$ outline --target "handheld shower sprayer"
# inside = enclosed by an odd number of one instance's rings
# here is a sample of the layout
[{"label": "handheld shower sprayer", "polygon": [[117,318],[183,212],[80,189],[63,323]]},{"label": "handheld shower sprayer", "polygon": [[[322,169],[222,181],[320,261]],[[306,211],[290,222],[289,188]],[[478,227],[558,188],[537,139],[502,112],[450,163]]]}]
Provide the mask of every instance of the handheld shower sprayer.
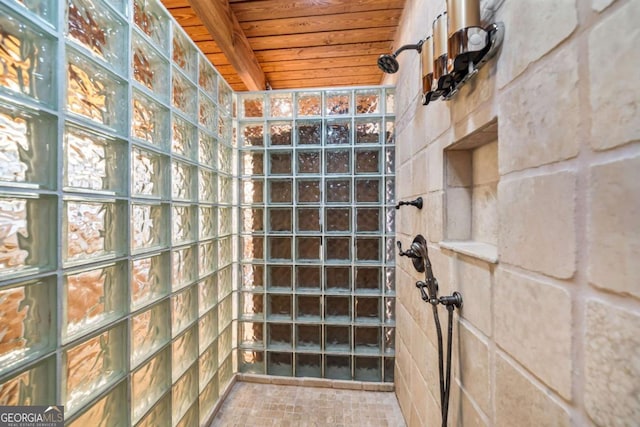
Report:
[{"label": "handheld shower sprayer", "polygon": [[383,72],[388,74],[392,74],[396,73],[399,69],[399,64],[396,58],[402,52],[406,50],[416,50],[421,53],[424,40],[420,40],[417,44],[411,44],[403,45],[392,54],[386,54],[380,55],[377,62],[378,66]]}]

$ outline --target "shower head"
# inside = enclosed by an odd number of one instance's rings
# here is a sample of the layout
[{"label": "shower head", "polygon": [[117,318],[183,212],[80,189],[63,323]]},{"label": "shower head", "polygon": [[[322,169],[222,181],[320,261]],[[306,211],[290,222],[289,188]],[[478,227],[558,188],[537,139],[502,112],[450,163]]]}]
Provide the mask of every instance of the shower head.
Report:
[{"label": "shower head", "polygon": [[422,46],[425,40],[421,40],[415,44],[410,44],[402,46],[392,54],[386,54],[380,55],[377,62],[378,66],[383,72],[388,74],[392,74],[397,72],[399,68],[399,64],[396,58],[402,51],[407,50],[417,50],[419,54],[422,50]]}]

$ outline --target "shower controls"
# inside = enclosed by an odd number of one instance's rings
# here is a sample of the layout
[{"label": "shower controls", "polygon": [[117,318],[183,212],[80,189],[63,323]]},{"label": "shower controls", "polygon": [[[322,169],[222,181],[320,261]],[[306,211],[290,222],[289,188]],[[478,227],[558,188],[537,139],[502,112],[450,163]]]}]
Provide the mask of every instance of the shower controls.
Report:
[{"label": "shower controls", "polygon": [[406,205],[414,206],[419,209],[422,209],[423,205],[423,201],[422,197],[419,197],[414,200],[410,201],[399,201],[399,203],[394,207],[398,210],[401,206]]}]

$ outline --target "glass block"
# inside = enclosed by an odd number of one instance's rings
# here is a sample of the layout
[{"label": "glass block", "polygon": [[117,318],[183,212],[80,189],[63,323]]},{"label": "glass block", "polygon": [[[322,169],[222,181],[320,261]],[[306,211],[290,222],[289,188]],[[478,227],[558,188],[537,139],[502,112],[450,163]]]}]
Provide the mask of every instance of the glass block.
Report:
[{"label": "glass block", "polygon": [[[218,306],[218,330],[224,332],[220,334],[219,340],[223,340],[222,343],[222,348],[227,349],[230,353],[231,349],[231,330],[230,326],[232,321],[232,298],[233,297],[229,296],[223,300],[219,298],[221,300]],[[225,347],[226,343],[223,339],[228,340],[229,345]],[[225,333],[229,335],[226,337]]]},{"label": "glass block", "polygon": [[198,63],[199,63],[198,83],[201,89],[205,91],[207,95],[211,97],[213,100],[217,100],[217,83],[218,75],[216,71],[213,67],[209,60],[200,54]]},{"label": "glass block", "polygon": [[56,375],[56,356],[54,355],[23,371],[0,383],[0,402],[4,405],[9,406],[26,405],[30,406],[35,405],[48,405],[55,400],[57,384]]},{"label": "glass block", "polygon": [[325,355],[325,377],[329,379],[352,380],[351,369],[351,357],[349,356]]},{"label": "glass block", "polygon": [[216,139],[205,132],[199,130],[199,136],[198,159],[200,165],[210,168],[215,168],[215,155],[217,147]]},{"label": "glass block", "polygon": [[325,351],[330,352],[350,352],[351,348],[351,326],[325,325]]},{"label": "glass block", "polygon": [[198,329],[199,337],[198,341],[199,347],[199,353],[202,354],[215,340],[218,336],[218,314],[217,310],[213,309],[200,318],[198,324]]},{"label": "glass block", "polygon": [[325,208],[325,216],[326,232],[349,232],[351,229],[351,208]]},{"label": "glass block", "polygon": [[[71,427],[97,426],[102,424],[111,426],[124,425],[128,422],[128,411],[123,411],[122,408],[127,408],[128,402],[126,382],[122,381],[116,388],[111,391],[104,397],[99,400],[81,415],[68,424]],[[65,406],[65,416],[70,415],[73,411],[67,406]]]},{"label": "glass block", "polygon": [[69,49],[67,49],[67,70],[66,107],[68,111],[84,117],[98,124],[106,126],[122,134],[126,133],[126,126],[128,122],[127,85],[114,74]]},{"label": "glass block", "polygon": [[202,240],[209,238],[215,237],[217,230],[217,208],[208,206],[199,206],[199,238]]},{"label": "glass block", "polygon": [[126,263],[122,262],[64,275],[63,284],[63,296],[62,338],[65,343],[113,321],[125,314],[125,301],[127,277],[127,268]]},{"label": "glass block", "polygon": [[393,208],[387,208],[386,210],[385,225],[385,231],[388,233],[394,233],[395,231],[395,211],[397,211]]},{"label": "glass block", "polygon": [[296,278],[295,282],[297,292],[319,292],[321,289],[321,266],[296,266]]},{"label": "glass block", "polygon": [[233,150],[232,148],[228,146],[223,144],[219,144],[218,149],[218,162],[217,166],[219,171],[224,172],[228,174],[232,174],[233,170],[232,163],[234,161]]},{"label": "glass block", "polygon": [[218,267],[222,268],[232,263],[233,259],[233,246],[232,237],[223,238],[218,241]]},{"label": "glass block", "polygon": [[296,237],[296,260],[301,261],[320,261],[321,257],[321,244],[322,240],[321,237]]},{"label": "glass block", "polygon": [[383,334],[383,350],[385,354],[395,354],[395,328],[391,327],[385,327]]},{"label": "glass block", "polygon": [[297,224],[297,228],[298,232],[317,232],[321,231],[320,218],[320,209],[316,208],[296,208]]},{"label": "glass block", "polygon": [[297,145],[320,145],[322,142],[322,121],[318,120],[301,120],[296,122],[296,127],[297,137],[296,141]]},{"label": "glass block", "polygon": [[291,249],[292,237],[268,237],[269,253],[269,258],[272,260],[292,260],[292,247]]},{"label": "glass block", "polygon": [[204,277],[209,274],[215,271],[216,265],[217,255],[216,250],[217,252],[216,242],[212,240],[211,241],[200,243],[198,253],[199,262],[198,263],[199,277]]},{"label": "glass block", "polygon": [[232,208],[228,207],[220,207],[218,210],[218,232],[220,236],[225,236],[229,235],[233,232],[233,228],[232,223],[233,223],[232,216],[233,215]]},{"label": "glass block", "polygon": [[160,348],[169,341],[170,336],[169,301],[164,299],[164,301],[143,312],[132,317],[131,324],[131,362],[133,366],[137,365]]},{"label": "glass block", "polygon": [[0,197],[0,272],[4,280],[16,276],[41,272],[54,269],[56,264],[55,235],[55,229],[49,225],[57,220],[55,199],[51,197],[24,195],[17,195],[13,197]]},{"label": "glass block", "polygon": [[155,301],[168,293],[169,289],[170,265],[168,252],[144,258],[135,259],[131,261],[131,306],[134,310]]},{"label": "glass block", "polygon": [[168,222],[169,210],[168,205],[159,203],[153,204],[149,204],[131,203],[131,247],[133,252],[137,252],[150,249],[166,247],[168,243],[167,231],[169,230],[169,220]]},{"label": "glass block", "polygon": [[384,382],[394,383],[394,372],[395,358],[391,357],[386,357],[384,360]]},{"label": "glass block", "polygon": [[[268,323],[267,326],[268,340],[267,344],[269,349],[280,349],[278,350],[291,349],[292,347],[292,324],[284,324]],[[289,300],[290,305],[290,296],[288,296]]]},{"label": "glass block", "polygon": [[68,0],[66,21],[68,25],[66,31],[66,36],[83,47],[95,57],[102,60],[122,73],[125,69],[128,58],[127,53],[128,49],[127,38],[128,30],[124,21],[105,7],[101,0]]},{"label": "glass block", "polygon": [[172,117],[172,137],[171,150],[174,154],[191,159],[194,159],[195,153],[197,135],[197,131],[196,127],[187,121],[174,114]]},{"label": "glass block", "polygon": [[297,170],[296,168],[298,174],[318,174],[322,171],[320,170],[321,160],[321,155],[320,151],[298,151],[297,154]]},{"label": "glass block", "polygon": [[232,353],[232,333],[234,329],[230,326],[231,321],[229,315],[229,326],[221,332],[218,338],[218,348],[219,364],[223,365]]},{"label": "glass block", "polygon": [[56,159],[56,118],[47,114],[28,110],[21,106],[0,102],[0,184],[13,186],[38,187],[42,188],[55,189]]},{"label": "glass block", "polygon": [[217,109],[214,103],[206,96],[201,92],[199,98],[199,121],[200,125],[204,127],[208,131],[215,132],[216,130]]},{"label": "glass block", "polygon": [[196,279],[197,267],[196,251],[194,247],[185,247],[187,248],[176,249],[172,251],[172,286],[174,290],[192,283]]},{"label": "glass block", "polygon": [[394,114],[395,112],[395,88],[386,88],[385,90],[386,102],[386,106],[385,110],[386,114]]},{"label": "glass block", "polygon": [[197,426],[199,422],[198,404],[194,402],[184,415],[178,422],[175,427],[186,427]]},{"label": "glass block", "polygon": [[381,346],[381,328],[377,327],[373,327],[355,326],[355,352],[362,354],[379,354]]},{"label": "glass block", "polygon": [[230,385],[231,381],[233,377],[233,359],[230,355],[225,360],[220,366],[218,373],[219,385],[220,390],[227,390]]},{"label": "glass block", "polygon": [[[242,208],[241,211],[241,216],[242,232],[260,232],[264,231],[264,208]],[[281,218],[277,218],[282,214],[276,213],[276,224],[281,224]],[[288,211],[288,209],[284,209],[284,211]],[[275,208],[270,211],[276,210]]]},{"label": "glass block", "polygon": [[172,324],[171,328],[172,332],[172,336],[176,336],[192,323],[197,317],[197,287],[193,286],[171,296],[171,314]]},{"label": "glass block", "polygon": [[379,298],[375,297],[369,297],[357,296],[355,299],[355,320],[358,322],[365,323],[372,322],[376,323],[381,321],[380,310],[380,303]]},{"label": "glass block", "polygon": [[354,370],[355,374],[354,379],[358,381],[376,382],[380,382],[382,377],[381,358],[377,357],[355,357],[355,366]]},{"label": "glass block", "polygon": [[125,375],[126,364],[125,359],[126,351],[126,329],[124,324],[120,324],[99,335],[77,344],[63,352],[64,382],[63,388],[65,412],[74,413],[94,396]]},{"label": "glass block", "polygon": [[171,415],[170,411],[171,395],[167,393],[136,425],[136,427],[171,427]]},{"label": "glass block", "polygon": [[296,354],[296,377],[307,377],[322,378],[322,356],[319,354]]},{"label": "glass block", "polygon": [[356,208],[356,231],[360,233],[361,232],[381,232],[381,213],[379,208]]},{"label": "glass block", "polygon": [[379,238],[374,238],[356,237],[356,261],[381,261],[381,251],[380,247],[381,239]]},{"label": "glass block", "polygon": [[288,208],[268,208],[269,220],[269,232],[292,232],[292,209]]},{"label": "glass block", "polygon": [[391,177],[386,177],[385,180],[385,203],[389,204],[393,204],[395,200],[395,178]]},{"label": "glass block", "polygon": [[174,382],[190,367],[197,358],[198,354],[197,337],[197,327],[193,326],[172,341],[171,345],[172,357],[172,377]]},{"label": "glass block", "polygon": [[349,114],[350,110],[351,98],[351,91],[327,91],[325,94],[325,109],[326,115],[336,115]]},{"label": "glass block", "polygon": [[240,118],[260,118],[265,116],[264,111],[264,99],[263,95],[259,94],[250,94],[246,95],[242,94],[244,95],[239,96],[240,112]]},{"label": "glass block", "polygon": [[214,172],[207,170],[203,169],[199,169],[198,172],[199,177],[198,182],[198,200],[202,203],[215,203],[217,194],[216,183],[216,176]]},{"label": "glass block", "polygon": [[244,236],[241,238],[242,244],[242,259],[247,261],[260,260],[264,259],[264,237],[248,236]]},{"label": "glass block", "polygon": [[355,126],[356,130],[356,134],[355,139],[356,144],[380,144],[381,121],[382,120],[356,120]]},{"label": "glass block", "polygon": [[381,268],[377,267],[365,267],[357,266],[355,272],[355,293],[377,293],[381,292]]},{"label": "glass block", "polygon": [[240,344],[243,346],[247,346],[252,347],[256,346],[260,347],[264,345],[264,338],[263,323],[245,322],[240,322]]},{"label": "glass block", "polygon": [[393,267],[389,267],[385,268],[385,293],[389,294],[390,293],[395,293],[395,268]]},{"label": "glass block", "polygon": [[326,125],[326,139],[325,141],[327,145],[334,145],[338,144],[342,145],[351,144],[351,121],[347,119],[342,119],[338,120],[327,120]]},{"label": "glass block", "polygon": [[387,174],[393,174],[395,171],[395,147],[386,147],[385,149],[384,172]]},{"label": "glass block", "polygon": [[169,73],[169,62],[136,32],[132,32],[132,64],[133,78],[139,83],[152,92],[160,99],[164,101],[168,101]]},{"label": "glass block", "polygon": [[196,115],[196,102],[193,101],[197,99],[197,89],[189,80],[180,73],[174,70],[172,77],[172,91],[171,102],[173,106],[181,111],[189,117],[193,119]]},{"label": "glass block", "polygon": [[168,349],[165,349],[133,373],[131,377],[131,391],[132,417],[134,421],[137,420],[148,411],[171,386],[170,369],[170,355]]},{"label": "glass block", "polygon": [[394,120],[387,118],[385,126],[386,126],[385,141],[386,144],[395,144],[395,124]]},{"label": "glass block", "polygon": [[184,72],[188,77],[195,81],[197,77],[197,53],[195,48],[192,43],[191,39],[183,31],[179,26],[174,24],[173,26],[172,53],[173,62],[184,71]]},{"label": "glass block", "polygon": [[170,20],[165,9],[160,2],[145,0],[134,0],[133,4],[134,8],[134,21],[138,28],[144,33],[164,52],[168,52],[169,45],[168,40],[170,32]]},{"label": "glass block", "polygon": [[351,271],[350,267],[336,266],[327,266],[325,269],[325,290],[328,292],[350,292],[351,288]]},{"label": "glass block", "polygon": [[[321,351],[321,325],[317,324],[306,325],[302,324],[298,324],[296,327],[296,349],[306,351],[308,350]],[[304,309],[303,313],[307,313],[306,317],[300,314],[300,308],[298,308],[298,318],[303,317],[303,320],[312,320],[316,317],[319,321],[320,315],[320,304],[319,297],[298,297],[298,299],[303,298],[312,298],[314,301],[304,302],[306,308]],[[314,314],[309,315],[310,311]]]},{"label": "glass block", "polygon": [[199,384],[199,388],[202,389],[209,383],[217,383],[217,379],[215,376],[218,366],[217,342],[207,348],[199,357],[198,361],[200,378]]},{"label": "glass block", "polygon": [[166,174],[168,166],[168,157],[134,147],[132,151],[132,193],[137,196],[144,196],[160,198],[165,196],[166,192],[166,185],[168,177]]},{"label": "glass block", "polygon": [[386,240],[385,257],[385,262],[388,263],[392,263],[395,261],[396,251],[395,243],[395,239],[387,236]]},{"label": "glass block", "polygon": [[384,304],[384,323],[391,324],[395,322],[395,305],[396,299],[392,297],[386,297],[383,302]]},{"label": "glass block", "polygon": [[84,201],[68,200],[64,202],[63,215],[63,254],[65,263],[84,263],[97,259],[107,257],[114,257],[125,254],[122,230],[126,230],[124,222],[126,218],[126,203],[113,201],[101,203]]},{"label": "glass block", "polygon": [[[19,364],[33,360],[56,347],[56,288],[55,277],[27,282],[13,286],[0,289],[0,322],[3,326],[3,333],[0,337],[0,373],[4,374]],[[0,398],[2,395],[2,386],[0,386]],[[4,400],[0,400],[3,404],[7,404]]]},{"label": "glass block", "polygon": [[296,106],[297,116],[322,116],[322,92],[298,92],[296,95]]},{"label": "glass block", "polygon": [[351,241],[349,237],[326,237],[326,251],[325,260],[342,261],[346,262],[351,260]]},{"label": "glass block", "polygon": [[223,79],[218,79],[218,104],[220,108],[228,114],[232,114],[232,105],[233,91]]},{"label": "glass block", "polygon": [[0,7],[0,27],[3,31],[0,35],[0,61],[3,65],[0,75],[0,90],[16,95],[28,97],[55,108],[56,100],[56,76],[55,72],[56,56],[56,41],[9,11],[5,7]]},{"label": "glass block", "polygon": [[330,323],[341,322],[349,322],[351,318],[351,302],[350,304],[351,297],[347,296],[325,296],[325,321]]},{"label": "glass block", "polygon": [[321,180],[298,180],[297,183],[297,199],[298,203],[320,203],[322,199],[321,190]]},{"label": "glass block", "polygon": [[264,266],[260,265],[242,265],[242,287],[246,289],[250,289],[255,290],[264,288]]},{"label": "glass block", "polygon": [[270,151],[269,154],[269,166],[270,164],[269,173],[272,175],[292,175],[292,153],[289,151]]},{"label": "glass block", "polygon": [[133,108],[133,115],[131,123],[131,134],[133,138],[137,139],[164,149],[169,145],[167,143],[170,139],[170,125],[169,110],[161,104],[142,94],[142,93],[134,89],[132,98]]},{"label": "glass block", "polygon": [[325,173],[330,174],[350,174],[351,170],[351,154],[350,150],[326,150],[325,153],[326,160],[325,167]]},{"label": "glass block", "polygon": [[182,377],[178,379],[172,387],[171,393],[172,397],[172,421],[174,425],[178,423],[183,416],[187,413],[193,402],[197,400],[198,396],[198,383],[197,366],[193,365]]},{"label": "glass block", "polygon": [[363,202],[380,203],[380,179],[356,179],[356,202]]},{"label": "glass block", "polygon": [[242,175],[248,176],[259,175],[264,175],[264,155],[262,152],[252,151],[246,151],[241,154],[242,163],[241,164],[241,171]]},{"label": "glass block", "polygon": [[233,200],[232,187],[232,178],[228,176],[218,174],[218,203],[223,204],[231,204]]},{"label": "glass block", "polygon": [[286,266],[268,265],[268,275],[267,280],[268,288],[272,290],[286,291],[292,289],[292,266]]},{"label": "glass block", "polygon": [[32,1],[24,0],[16,0],[16,4],[23,7],[41,18],[48,23],[53,26],[57,26],[56,18],[57,16],[57,3],[53,0]]},{"label": "glass block", "polygon": [[264,295],[260,293],[241,292],[241,302],[242,318],[249,319],[258,319],[263,317],[264,313]]},{"label": "glass block", "polygon": [[289,146],[292,145],[292,126],[291,122],[273,122],[269,124],[269,139],[270,145],[274,146],[281,145],[285,145]]},{"label": "glass block", "polygon": [[195,195],[194,186],[196,179],[196,168],[186,163],[174,160],[172,163],[172,195],[173,199],[184,200],[193,200]]},{"label": "glass block", "polygon": [[381,105],[380,101],[381,95],[379,89],[364,89],[362,90],[356,90],[355,95],[355,104],[356,114],[379,114],[381,111]]},{"label": "glass block", "polygon": [[[321,322],[321,296],[296,296],[296,319],[299,321],[306,321]],[[317,345],[319,346],[320,342],[320,338],[319,334],[320,330],[318,324],[317,329]]]},{"label": "glass block", "polygon": [[180,205],[174,204],[171,211],[172,213],[171,219],[172,227],[172,243],[177,244],[194,241],[196,237],[195,233],[196,231],[196,207],[189,205]]},{"label": "glass block", "polygon": [[241,145],[246,146],[260,147],[264,146],[264,125],[260,124],[247,123],[240,125]]},{"label": "glass block", "polygon": [[293,97],[292,93],[276,93],[268,95],[270,108],[269,112],[271,117],[281,117],[288,118],[292,117],[293,111]]},{"label": "glass block", "polygon": [[240,360],[239,367],[239,371],[243,373],[265,374],[265,370],[264,351],[240,351],[239,354]]},{"label": "glass block", "polygon": [[380,159],[380,150],[356,150],[355,155],[355,174],[381,174]]},{"label": "glass block", "polygon": [[213,274],[198,282],[198,312],[201,316],[215,306],[218,300],[217,297],[218,292],[217,285],[217,278],[215,274]]},{"label": "glass block", "polygon": [[268,352],[267,355],[267,375],[286,376],[292,376],[293,372],[292,371],[292,353]]},{"label": "glass block", "polygon": [[348,179],[329,179],[325,181],[325,185],[326,203],[351,203],[351,181]]},{"label": "glass block", "polygon": [[269,180],[269,200],[273,203],[292,203],[292,180],[288,179],[289,180]]}]

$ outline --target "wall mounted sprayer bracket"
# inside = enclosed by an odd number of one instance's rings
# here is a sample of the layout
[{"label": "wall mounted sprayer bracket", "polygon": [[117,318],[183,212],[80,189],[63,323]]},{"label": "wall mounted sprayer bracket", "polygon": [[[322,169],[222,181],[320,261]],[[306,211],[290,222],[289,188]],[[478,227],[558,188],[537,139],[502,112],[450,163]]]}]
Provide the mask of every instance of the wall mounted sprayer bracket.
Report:
[{"label": "wall mounted sprayer bracket", "polygon": [[399,202],[395,207],[395,209],[400,209],[401,206],[407,205],[414,206],[419,209],[422,209],[423,205],[423,201],[422,197],[419,197],[414,200],[410,201],[399,201]]}]

